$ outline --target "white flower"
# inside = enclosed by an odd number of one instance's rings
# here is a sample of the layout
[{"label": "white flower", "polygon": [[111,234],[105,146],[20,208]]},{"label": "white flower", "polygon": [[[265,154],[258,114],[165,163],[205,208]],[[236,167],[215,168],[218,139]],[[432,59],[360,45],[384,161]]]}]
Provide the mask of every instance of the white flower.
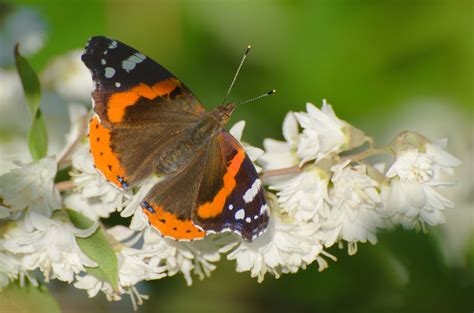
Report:
[{"label": "white flower", "polygon": [[76,280],[73,286],[79,289],[86,290],[89,298],[94,298],[101,290],[105,294],[108,301],[117,301],[121,299],[120,294],[115,292],[110,284],[106,282],[103,282],[91,275],[86,275],[82,276],[76,276]]},{"label": "white flower", "polygon": [[68,108],[69,112],[70,129],[65,138],[66,140],[64,148],[59,152],[57,154],[56,158],[58,162],[63,159],[69,159],[70,156],[75,149],[78,142],[84,138],[80,138],[85,136],[85,130],[87,118],[88,113],[85,106],[77,104],[69,104]]},{"label": "white flower", "polygon": [[46,26],[43,20],[34,10],[22,8],[14,11],[6,16],[4,20],[2,20],[2,27],[0,31],[0,45],[2,48],[0,51],[0,65],[12,64],[14,60],[12,53],[15,44],[19,42],[20,44],[20,53],[23,55],[30,55],[36,52],[42,48],[47,37],[45,32]]},{"label": "white flower", "polygon": [[[219,248],[212,240],[206,239],[193,242],[179,242],[161,237],[155,230],[148,228],[144,232],[136,233],[123,226],[116,226],[107,230],[109,234],[124,245],[117,254],[119,265],[119,289],[117,293],[113,291],[110,284],[99,280],[89,275],[81,276],[76,276],[75,288],[86,290],[90,298],[96,296],[99,291],[103,291],[109,301],[121,300],[121,294],[129,294],[135,309],[137,305],[141,305],[148,296],[139,293],[135,285],[142,281],[160,279],[167,276],[172,276],[179,272],[183,273],[188,285],[192,284],[192,273],[196,274],[201,280],[216,268],[212,263],[220,260]],[[133,248],[142,237],[141,247]]]},{"label": "white flower", "polygon": [[159,262],[156,262],[156,258],[153,259],[154,253],[145,249],[137,249],[125,247],[118,253],[119,271],[119,282],[122,287],[131,287],[144,280],[153,280],[162,278],[166,276],[165,271],[166,267],[159,266]]},{"label": "white flower", "polygon": [[4,206],[0,205],[0,220],[2,219],[6,219],[10,217],[11,215],[10,209]]},{"label": "white flower", "polygon": [[263,143],[265,152],[259,159],[259,162],[265,170],[273,170],[287,168],[298,165],[300,160],[296,152],[296,147],[299,135],[297,122],[293,112],[289,112],[285,117],[282,128],[283,134],[285,141],[280,141],[269,138],[266,138]]},{"label": "white flower", "polygon": [[180,272],[184,275],[187,285],[192,285],[192,279],[191,273],[196,274],[200,280],[211,275],[210,274],[216,267],[213,263],[220,261],[220,255],[218,246],[210,237],[200,240],[189,242],[177,241],[161,237],[154,229],[148,228],[144,233],[144,244],[143,249],[149,252],[151,256],[151,262],[156,265],[160,264],[164,267],[168,276],[172,276]]},{"label": "white flower", "polygon": [[250,159],[253,161],[257,172],[261,172],[261,168],[257,165],[256,166],[255,161],[265,152],[261,149],[253,146],[245,142],[241,141],[242,134],[245,127],[245,121],[239,121],[233,125],[229,131],[229,133],[241,143]]},{"label": "white flower", "polygon": [[107,301],[119,301],[122,299],[122,295],[126,294],[130,295],[134,311],[137,311],[139,305],[143,304],[143,300],[147,300],[149,296],[140,294],[135,286],[127,287],[123,287],[119,286],[119,291],[114,291],[112,287],[108,282],[104,282],[91,275],[85,275],[83,276],[76,276],[76,280],[74,283],[74,287],[82,290],[86,290],[89,298],[93,298],[101,291],[105,294]]},{"label": "white flower", "polygon": [[35,211],[46,216],[51,216],[52,212],[60,207],[60,196],[58,191],[54,185],[54,179],[56,175],[57,168],[57,164],[54,158],[47,157],[32,163],[13,162],[18,167],[0,176],[0,196],[5,204],[11,208],[12,212],[16,212],[24,209],[28,207],[30,211]]},{"label": "white flower", "polygon": [[41,76],[41,80],[44,86],[49,87],[53,89],[64,98],[68,100],[79,101],[86,103],[90,101],[90,96],[93,85],[90,73],[81,61],[82,48],[81,50],[73,50],[54,59],[48,64]]},{"label": "white flower", "polygon": [[130,225],[130,229],[136,231],[140,231],[153,226],[149,224],[147,216],[143,212],[141,205],[142,201],[148,193],[163,177],[159,178],[155,176],[151,176],[141,183],[136,192],[125,204],[125,208],[122,210],[121,215],[123,217],[128,217],[133,216]]},{"label": "white flower", "polygon": [[[136,310],[138,305],[142,304],[144,300],[148,299],[148,295],[143,295],[139,293],[135,285],[142,281],[159,279],[166,277],[165,268],[161,266],[152,258],[153,252],[143,249],[137,249],[130,246],[134,243],[124,243],[121,247],[121,251],[117,253],[118,265],[118,291],[113,289],[110,283],[101,281],[90,275],[76,276],[75,288],[86,290],[90,298],[95,297],[101,290],[109,301],[117,301],[121,299],[121,295],[126,294],[130,295],[134,309]],[[123,226],[115,226],[106,231],[116,240],[120,241],[128,237],[136,235],[133,231]]]},{"label": "white flower", "polygon": [[82,230],[75,227],[61,214],[66,214],[61,212],[50,219],[34,212],[30,212],[23,221],[23,225],[17,227],[5,235],[5,239],[3,245],[5,250],[15,254],[22,254],[22,267],[27,270],[34,270],[39,268],[43,273],[47,282],[51,278],[55,278],[67,282],[72,282],[75,274],[85,270],[84,266],[95,267],[98,265],[84,254],[80,249],[76,241],[76,237],[87,237],[94,233],[97,227],[97,224],[92,225],[89,229]]},{"label": "white flower", "polygon": [[386,174],[391,180],[390,189],[385,199],[385,205],[386,209],[396,223],[400,223],[409,229],[417,226],[419,222],[434,225],[443,223],[445,219],[444,212],[445,208],[450,208],[454,207],[454,203],[441,194],[440,187],[454,184],[450,179],[454,174],[453,167],[458,166],[461,162],[456,158],[444,150],[447,141],[442,141],[438,142],[425,144],[425,152],[421,152],[417,149],[409,149],[398,154],[395,161]]},{"label": "white flower", "polygon": [[230,260],[236,260],[237,265],[236,272],[250,271],[251,277],[257,277],[259,282],[263,281],[265,274],[270,273],[279,278],[281,274],[288,273],[296,273],[300,268],[304,269],[315,260],[318,262],[320,271],[324,269],[328,266],[326,260],[322,258],[321,254],[333,258],[332,256],[323,251],[323,246],[319,238],[319,226],[314,223],[307,223],[297,222],[280,214],[278,207],[273,198],[272,205],[272,212],[267,231],[252,242],[248,242],[239,237],[235,236],[236,240],[221,249],[222,252],[230,251],[226,258]]},{"label": "white flower", "polygon": [[72,157],[73,172],[71,173],[72,179],[76,187],[75,191],[65,197],[65,202],[66,206],[76,210],[95,220],[102,217],[108,217],[113,212],[117,210],[121,211],[125,204],[132,196],[131,191],[124,191],[120,190],[110,183],[107,182],[96,170],[93,165],[92,157],[89,152],[87,144],[81,144],[75,151]]},{"label": "white flower", "polygon": [[[14,128],[12,134],[8,135],[14,136],[17,133],[25,138],[30,125],[24,122],[25,117],[28,116],[29,112],[23,95],[24,93],[22,84],[19,75],[16,71],[0,69],[0,79],[2,86],[0,89],[0,119],[2,131],[8,134],[11,128]],[[26,143],[26,139],[22,140]]]},{"label": "white flower", "polygon": [[331,180],[334,186],[330,193],[330,200],[332,205],[330,218],[324,223],[325,245],[330,246],[340,240],[346,240],[349,244],[349,253],[353,255],[356,251],[356,243],[369,241],[374,244],[377,242],[376,233],[377,227],[383,227],[382,218],[377,211],[378,206],[381,202],[381,198],[377,189],[378,183],[367,175],[365,165],[359,165],[353,166],[349,165],[349,161],[331,167],[333,174]]},{"label": "white flower", "polygon": [[303,130],[298,147],[297,152],[302,158],[301,164],[311,160],[319,161],[333,153],[340,152],[342,147],[351,139],[344,133],[344,128],[349,125],[343,121],[337,118],[331,106],[324,100],[321,110],[316,107],[311,103],[307,103],[307,112],[295,113],[297,119]]},{"label": "white flower", "polygon": [[18,279],[20,271],[21,265],[20,260],[13,254],[6,252],[0,251],[0,290],[5,287],[11,282]]},{"label": "white flower", "polygon": [[319,222],[321,218],[326,218],[329,213],[329,197],[328,192],[329,174],[316,167],[306,169],[303,172],[293,177],[281,181],[270,186],[270,189],[278,191],[277,196],[283,212],[287,213],[297,221],[310,221]]},{"label": "white flower", "polygon": [[[5,250],[4,245],[5,240],[2,238],[0,241],[0,291],[10,283],[13,281],[18,280],[22,288],[25,284],[25,279],[26,277],[33,286],[38,286],[38,283],[35,277],[28,270],[24,268],[22,264],[22,260],[23,256],[20,254],[14,254],[10,252]],[[10,227],[11,225],[6,226]]]}]

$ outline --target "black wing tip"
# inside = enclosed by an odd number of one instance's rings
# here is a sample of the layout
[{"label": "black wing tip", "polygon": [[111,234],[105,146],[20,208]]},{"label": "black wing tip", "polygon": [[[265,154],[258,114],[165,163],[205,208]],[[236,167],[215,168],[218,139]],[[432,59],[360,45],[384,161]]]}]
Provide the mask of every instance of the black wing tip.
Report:
[{"label": "black wing tip", "polygon": [[89,38],[87,41],[86,48],[92,44],[93,45],[95,45],[102,42],[110,42],[115,40],[106,36],[100,35],[94,35],[90,37]]},{"label": "black wing tip", "polygon": [[86,44],[82,55],[81,56],[81,60],[87,65],[90,60],[89,57],[94,55],[98,52],[102,52],[106,50],[110,43],[117,40],[101,35],[95,35],[93,36],[92,36],[88,39]]}]

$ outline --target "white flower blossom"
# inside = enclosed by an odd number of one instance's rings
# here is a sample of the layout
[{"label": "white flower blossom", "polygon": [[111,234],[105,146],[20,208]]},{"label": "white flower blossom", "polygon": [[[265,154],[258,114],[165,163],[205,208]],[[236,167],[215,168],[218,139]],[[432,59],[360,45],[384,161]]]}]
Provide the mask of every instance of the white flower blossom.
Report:
[{"label": "white flower blossom", "polygon": [[331,167],[333,174],[331,180],[334,186],[330,191],[331,211],[331,216],[323,225],[325,236],[325,246],[332,246],[336,241],[343,240],[349,242],[349,254],[355,254],[358,242],[364,242],[368,241],[374,244],[377,242],[376,234],[377,228],[383,226],[382,217],[377,211],[378,207],[382,201],[378,189],[377,191],[378,183],[367,175],[365,165],[359,165],[351,166],[349,161]]},{"label": "white flower blossom", "polygon": [[73,285],[78,289],[86,290],[87,294],[88,294],[89,298],[93,298],[101,291],[104,293],[108,301],[117,301],[121,299],[120,293],[115,292],[110,284],[106,282],[103,282],[91,275],[85,275],[83,276],[76,276],[76,280]]},{"label": "white flower blossom", "polygon": [[253,161],[257,172],[261,172],[261,168],[254,162],[265,152],[261,149],[253,146],[245,142],[241,141],[242,136],[244,128],[245,128],[245,121],[239,121],[233,125],[229,131],[229,133],[241,143],[250,159]]},{"label": "white flower blossom", "polygon": [[49,62],[41,76],[41,80],[44,87],[49,87],[55,90],[60,95],[67,100],[78,101],[86,103],[90,101],[90,95],[93,85],[90,73],[81,60],[82,49],[80,50],[73,50],[56,58]]},{"label": "white flower blossom", "polygon": [[[86,290],[90,298],[95,297],[101,290],[105,295],[108,301],[116,301],[121,300],[123,294],[130,295],[134,309],[136,310],[138,305],[142,304],[144,300],[148,299],[148,295],[143,295],[139,293],[135,285],[142,281],[160,279],[166,276],[164,267],[153,262],[150,251],[142,249],[136,249],[131,247],[136,241],[129,243],[123,243],[117,255],[118,263],[118,289],[114,290],[110,283],[102,281],[91,275],[77,275],[74,286],[79,289]],[[116,241],[121,241],[131,236],[132,237],[137,234],[131,230],[123,226],[115,226],[107,230],[108,234],[112,236]]]},{"label": "white flower blossom", "polygon": [[297,221],[310,221],[319,222],[321,218],[327,218],[329,211],[329,202],[328,187],[330,175],[321,169],[314,167],[305,170],[301,173],[293,177],[281,181],[270,186],[270,190],[276,190],[279,203],[283,212],[287,213]]},{"label": "white flower blossom", "polygon": [[[20,286],[24,287],[25,283],[25,278],[34,286],[38,286],[38,283],[35,277],[28,270],[23,267],[22,262],[23,255],[19,254],[15,254],[5,250],[4,245],[5,239],[1,238],[0,241],[0,291],[10,283],[18,279]],[[8,228],[12,227],[12,224],[2,224],[7,225]]]},{"label": "white flower blossom", "polygon": [[178,241],[161,237],[154,229],[148,228],[144,234],[144,244],[143,249],[149,252],[152,256],[152,262],[163,265],[168,276],[172,276],[180,272],[184,275],[187,285],[192,285],[192,274],[196,274],[200,280],[211,275],[210,274],[216,267],[213,263],[218,262],[220,258],[219,248],[215,242],[209,237],[202,240],[198,240],[190,242]]},{"label": "white flower blossom", "polygon": [[6,9],[3,13],[7,15],[3,17],[2,26],[0,30],[0,45],[3,49],[0,49],[0,66],[13,64],[14,61],[12,53],[14,47],[16,43],[20,43],[20,53],[23,55],[30,55],[40,50],[43,46],[47,36],[46,31],[46,24],[39,14],[34,10],[26,8],[13,10],[10,14]]},{"label": "white flower blossom", "polygon": [[300,160],[296,152],[298,139],[299,137],[297,121],[293,112],[289,112],[284,119],[282,129],[285,141],[280,141],[269,138],[266,138],[263,143],[265,152],[258,160],[265,170],[272,170],[288,168],[299,164]]},{"label": "white flower blossom", "polygon": [[6,234],[3,244],[4,249],[12,253],[22,255],[22,267],[26,270],[31,270],[40,269],[43,273],[47,282],[51,278],[56,278],[62,281],[68,282],[72,282],[75,274],[85,270],[84,266],[95,267],[98,265],[84,254],[80,249],[76,241],[76,237],[88,237],[96,230],[97,224],[92,225],[90,228],[83,230],[75,227],[65,218],[59,214],[51,219],[31,211],[22,222],[24,224],[15,228]]},{"label": "white flower blossom", "polygon": [[73,170],[71,174],[72,180],[76,187],[74,192],[67,195],[64,200],[67,207],[74,209],[86,215],[92,219],[96,220],[101,217],[108,217],[112,212],[122,210],[126,202],[130,199],[132,195],[131,191],[124,191],[120,190],[104,179],[96,170],[93,165],[93,161],[88,148],[88,144],[82,144],[74,152],[72,158],[72,164]]},{"label": "white flower blossom", "polygon": [[349,124],[337,118],[331,106],[324,99],[321,110],[316,107],[311,103],[307,103],[307,112],[294,113],[303,130],[298,147],[297,152],[302,158],[300,164],[306,163],[307,161],[314,160],[318,161],[333,153],[340,152],[342,147],[351,139],[345,134],[344,129]]},{"label": "white flower blossom", "polygon": [[125,208],[122,210],[121,215],[123,217],[128,217],[132,216],[132,220],[130,224],[130,229],[137,231],[141,231],[151,226],[149,224],[147,216],[143,212],[141,205],[142,201],[151,189],[163,178],[159,178],[155,176],[151,176],[141,183],[138,187],[136,192],[125,204]]},{"label": "white flower blossom", "polygon": [[237,268],[237,272],[250,271],[251,277],[256,277],[260,283],[268,272],[278,278],[285,273],[295,273],[300,269],[304,269],[315,260],[318,262],[320,271],[324,270],[328,265],[326,261],[321,255],[335,259],[323,250],[323,245],[319,238],[319,228],[317,224],[313,223],[305,223],[297,222],[288,217],[281,214],[274,198],[272,201],[272,212],[267,231],[252,242],[248,242],[239,237],[235,236],[235,241],[233,241],[221,249],[221,253],[230,251],[227,255],[227,259],[232,260],[236,260]]},{"label": "white flower blossom", "polygon": [[[116,301],[121,299],[121,295],[126,294],[130,295],[134,308],[143,303],[149,297],[139,293],[135,285],[142,281],[160,279],[167,276],[172,276],[180,272],[183,274],[188,285],[192,284],[192,273],[202,279],[210,274],[216,267],[213,263],[220,260],[219,248],[210,238],[193,242],[180,242],[161,237],[155,230],[148,228],[144,232],[137,233],[123,226],[116,226],[106,231],[124,245],[117,254],[119,266],[118,276],[119,280],[119,291],[114,291],[109,283],[101,281],[91,275],[76,276],[75,288],[87,290],[89,297],[94,297],[102,290],[109,301]],[[137,239],[144,238],[140,247],[134,248],[131,246],[137,243]],[[129,243],[124,241],[133,238]]]},{"label": "white flower blossom", "polygon": [[145,249],[133,249],[135,248],[123,247],[118,255],[119,269],[119,282],[122,287],[130,287],[136,285],[138,282],[146,280],[154,280],[162,278],[166,276],[165,272],[166,268],[159,265],[159,262],[156,262],[156,258],[153,259],[154,253]]},{"label": "white flower blossom", "polygon": [[10,217],[11,215],[10,209],[4,206],[0,205],[0,220],[2,219],[6,219]]},{"label": "white flower blossom", "polygon": [[444,186],[450,186],[454,182],[450,179],[454,174],[453,167],[460,165],[460,161],[456,158],[444,150],[447,141],[441,141],[425,144],[425,151],[422,152],[415,148],[409,149],[398,154],[395,161],[387,172],[387,177],[392,178],[390,188],[385,198],[385,206],[387,213],[392,215],[392,219],[395,223],[399,223],[408,228],[413,228],[419,225],[420,222],[432,225],[443,223],[445,219],[444,209],[454,207],[454,203],[443,195],[440,190]]},{"label": "white flower blossom", "polygon": [[11,282],[18,279],[20,271],[21,265],[20,260],[13,254],[4,251],[0,251],[0,291],[5,287]]},{"label": "white flower blossom", "polygon": [[85,130],[87,117],[88,113],[86,107],[79,104],[71,103],[68,107],[69,114],[70,128],[69,132],[66,134],[65,139],[66,140],[64,148],[59,152],[57,153],[56,158],[59,161],[65,158],[69,158],[71,153],[74,152],[75,146],[78,142],[83,139],[82,136],[85,136]]},{"label": "white flower blossom", "polygon": [[37,212],[47,216],[51,216],[52,212],[60,207],[60,196],[58,191],[54,185],[54,179],[56,175],[57,168],[57,164],[54,158],[47,157],[32,163],[13,162],[18,167],[0,176],[0,196],[5,204],[10,207],[13,213],[27,208],[31,211]]}]

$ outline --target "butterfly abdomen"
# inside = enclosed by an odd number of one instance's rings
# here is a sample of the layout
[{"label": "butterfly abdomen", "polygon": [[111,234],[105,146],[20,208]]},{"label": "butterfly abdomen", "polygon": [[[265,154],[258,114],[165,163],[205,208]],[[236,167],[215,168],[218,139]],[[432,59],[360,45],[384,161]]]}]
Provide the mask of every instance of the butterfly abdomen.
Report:
[{"label": "butterfly abdomen", "polygon": [[199,134],[200,130],[197,125],[196,127],[191,129],[185,134],[181,133],[171,140],[170,144],[163,149],[155,163],[157,172],[163,174],[172,173],[182,168],[186,164],[195,156],[197,152],[202,150],[205,146],[209,144],[210,140],[209,136],[203,136]]}]

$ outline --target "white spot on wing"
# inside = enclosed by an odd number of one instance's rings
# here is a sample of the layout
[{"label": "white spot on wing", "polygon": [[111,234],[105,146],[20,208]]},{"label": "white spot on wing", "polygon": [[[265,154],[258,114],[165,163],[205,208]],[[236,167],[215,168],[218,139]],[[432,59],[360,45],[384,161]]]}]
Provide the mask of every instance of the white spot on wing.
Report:
[{"label": "white spot on wing", "polygon": [[229,204],[228,209],[231,211],[233,209],[233,205],[231,204]]},{"label": "white spot on wing", "polygon": [[244,220],[248,223],[252,222],[251,221],[251,218],[249,217],[248,217]]},{"label": "white spot on wing", "polygon": [[268,211],[268,206],[269,205],[265,204],[260,208],[260,215],[263,215],[267,213]]},{"label": "white spot on wing", "polygon": [[121,85],[121,83],[119,82],[115,82],[115,85],[118,89]]},{"label": "white spot on wing", "polygon": [[127,71],[133,70],[135,68],[136,64],[137,63],[132,62],[127,59],[127,60],[122,61],[122,68]]},{"label": "white spot on wing", "polygon": [[114,76],[115,74],[115,69],[111,67],[106,67],[105,70],[105,76],[106,78],[110,78]]},{"label": "white spot on wing", "polygon": [[252,201],[258,193],[262,185],[260,180],[258,179],[256,179],[254,183],[252,185],[246,192],[243,197],[245,203],[249,203],[252,202]]},{"label": "white spot on wing", "polygon": [[137,52],[125,60],[122,61],[122,68],[128,72],[134,69],[138,63],[140,63],[147,58],[144,55]]},{"label": "white spot on wing", "polygon": [[137,53],[135,53],[135,54],[129,57],[128,60],[130,60],[132,62],[136,63],[140,63],[146,58],[143,54]]},{"label": "white spot on wing", "polygon": [[108,47],[110,49],[118,48],[117,47],[117,42],[116,41],[112,41]]},{"label": "white spot on wing", "polygon": [[104,65],[106,64],[106,60],[105,59],[101,59],[101,64]]},{"label": "white spot on wing", "polygon": [[242,220],[245,216],[245,211],[242,209],[238,210],[235,214],[235,219],[238,220]]}]

